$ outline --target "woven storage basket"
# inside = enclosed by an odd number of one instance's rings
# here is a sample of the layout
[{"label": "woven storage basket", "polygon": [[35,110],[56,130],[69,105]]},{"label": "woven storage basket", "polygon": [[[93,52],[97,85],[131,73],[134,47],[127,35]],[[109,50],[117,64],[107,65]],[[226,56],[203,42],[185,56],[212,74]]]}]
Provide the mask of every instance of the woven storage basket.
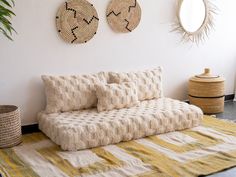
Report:
[{"label": "woven storage basket", "polygon": [[190,103],[196,105],[202,109],[204,113],[209,114],[215,113],[219,113],[224,111],[224,80],[222,77],[218,76],[214,76],[210,74],[210,69],[206,68],[204,73],[200,75],[195,76],[189,79],[189,89],[188,87],[189,95],[189,99]]},{"label": "woven storage basket", "polygon": [[20,113],[19,108],[15,106],[9,105],[0,105],[0,148],[5,148],[14,146],[19,144],[20,142],[21,144],[21,136],[22,136],[21,132]]}]

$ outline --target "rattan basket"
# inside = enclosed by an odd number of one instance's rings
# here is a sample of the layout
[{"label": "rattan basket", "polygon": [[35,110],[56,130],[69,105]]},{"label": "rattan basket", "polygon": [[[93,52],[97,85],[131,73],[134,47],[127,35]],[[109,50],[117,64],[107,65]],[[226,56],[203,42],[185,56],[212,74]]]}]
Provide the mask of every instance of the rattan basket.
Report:
[{"label": "rattan basket", "polygon": [[219,113],[224,111],[224,98],[225,92],[224,83],[225,79],[219,76],[215,76],[211,75],[210,70],[211,69],[206,68],[204,73],[200,75],[195,76],[191,78],[190,78],[188,86],[189,95],[189,99],[190,103],[198,106],[202,109],[204,113],[208,114]]},{"label": "rattan basket", "polygon": [[0,105],[0,148],[6,148],[14,146],[19,144],[20,142],[21,144],[21,139],[22,135],[21,131],[20,112],[19,108],[15,106],[9,105]]}]

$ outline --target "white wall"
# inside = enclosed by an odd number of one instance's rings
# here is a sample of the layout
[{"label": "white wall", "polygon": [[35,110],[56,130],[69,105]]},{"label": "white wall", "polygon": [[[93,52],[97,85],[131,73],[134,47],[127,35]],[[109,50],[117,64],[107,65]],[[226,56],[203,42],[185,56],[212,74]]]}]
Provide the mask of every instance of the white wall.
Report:
[{"label": "white wall", "polygon": [[197,46],[189,44],[181,44],[179,35],[175,33],[171,33],[171,25],[175,16],[175,4],[176,0],[139,0],[142,10],[142,19],[140,24],[136,30],[129,34],[117,34],[110,30],[105,18],[105,10],[109,0],[90,0],[95,6],[98,12],[100,19],[99,28],[97,34],[92,40],[85,44],[79,45],[72,45],[64,43],[58,35],[55,26],[55,15],[58,8],[64,0],[22,0],[16,2],[15,13],[18,15],[13,19],[13,23],[18,33],[14,38],[14,42],[11,42],[1,37],[0,42],[0,104],[14,104],[20,106],[22,110],[22,124],[31,124],[36,122],[36,113],[44,108],[45,104],[45,99],[42,83],[40,79],[40,74],[57,74],[61,75],[68,74],[89,73],[104,70],[129,71],[155,67],[160,65],[164,67],[164,83],[165,95],[171,97],[183,100],[187,98],[187,81],[189,77],[195,74],[201,73],[204,67],[210,67],[214,72],[223,76],[226,78],[226,94],[232,94],[234,91],[234,80],[236,64],[236,13],[235,9],[236,5],[236,0],[214,1],[220,10],[216,18],[215,30],[211,31],[210,38],[204,44]]}]

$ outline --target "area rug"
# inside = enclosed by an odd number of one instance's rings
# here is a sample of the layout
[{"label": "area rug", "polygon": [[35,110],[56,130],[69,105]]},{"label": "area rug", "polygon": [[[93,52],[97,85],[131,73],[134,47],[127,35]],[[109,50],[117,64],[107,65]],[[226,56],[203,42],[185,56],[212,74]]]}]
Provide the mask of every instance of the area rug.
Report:
[{"label": "area rug", "polygon": [[0,172],[3,177],[80,177],[93,177],[97,176],[112,177],[128,176],[143,177],[187,177],[211,174],[231,167],[236,166],[236,124],[234,123],[207,116],[204,116],[203,122],[201,126],[181,131],[164,134],[112,145],[91,149],[74,152],[67,152],[62,150],[45,136],[41,133],[36,133],[23,136],[23,143],[17,147],[0,150]]}]

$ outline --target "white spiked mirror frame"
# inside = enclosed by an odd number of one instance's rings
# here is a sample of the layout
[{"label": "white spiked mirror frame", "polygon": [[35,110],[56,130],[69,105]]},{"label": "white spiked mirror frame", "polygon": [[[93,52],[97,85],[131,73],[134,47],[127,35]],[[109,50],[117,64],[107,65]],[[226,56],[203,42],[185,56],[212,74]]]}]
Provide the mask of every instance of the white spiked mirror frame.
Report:
[{"label": "white spiked mirror frame", "polygon": [[171,31],[175,31],[181,34],[182,36],[182,41],[187,42],[199,43],[200,41],[204,41],[209,35],[210,30],[214,27],[214,22],[213,24],[214,19],[213,18],[216,13],[217,9],[215,5],[208,0],[203,0],[205,7],[205,17],[203,22],[201,26],[194,32],[190,32],[186,30],[181,22],[180,15],[180,11],[182,4],[184,0],[178,0],[177,5],[177,15],[176,13],[177,19],[173,25],[173,30]]}]

